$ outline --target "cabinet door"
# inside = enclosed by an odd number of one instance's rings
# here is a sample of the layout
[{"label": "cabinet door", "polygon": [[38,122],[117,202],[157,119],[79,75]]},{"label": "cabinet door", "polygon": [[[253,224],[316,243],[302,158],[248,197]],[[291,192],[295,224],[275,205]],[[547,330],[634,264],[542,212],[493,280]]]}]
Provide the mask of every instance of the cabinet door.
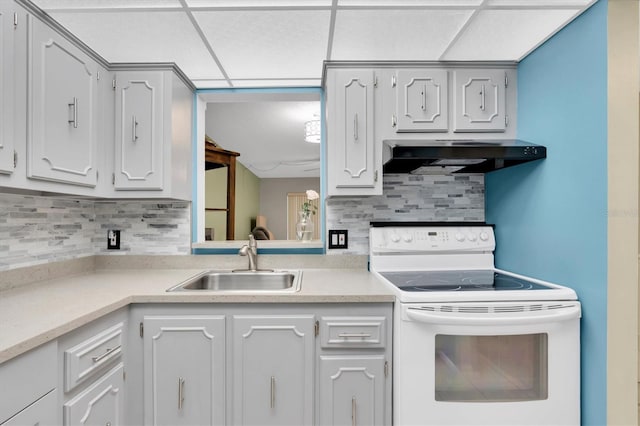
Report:
[{"label": "cabinet door", "polygon": [[385,382],[384,370],[385,360],[383,356],[371,356],[362,355],[358,356],[320,356],[319,399],[319,413],[320,425],[384,425],[386,413]]},{"label": "cabinet door", "polygon": [[397,71],[396,92],[396,112],[395,123],[397,132],[431,132],[448,130],[448,93],[447,70],[428,70],[401,70]]},{"label": "cabinet door", "polygon": [[115,131],[116,135],[114,184],[116,190],[163,190],[163,154],[164,146],[163,115],[163,96],[164,78],[162,72],[123,72],[116,75],[116,96]]},{"label": "cabinet door", "polygon": [[86,425],[104,425],[115,426],[123,424],[124,395],[123,390],[124,384],[123,377],[124,365],[120,363],[89,387],[75,397],[64,404],[63,409],[65,426]]},{"label": "cabinet door", "polygon": [[481,131],[500,132],[505,131],[507,125],[506,108],[506,95],[507,75],[505,70],[458,70],[454,71],[455,120],[454,131],[459,132],[472,132]]},{"label": "cabinet door", "polygon": [[31,178],[49,180],[88,186],[95,186],[97,181],[96,162],[97,142],[97,64],[69,42],[53,30],[29,15],[29,58],[28,71],[29,75],[28,140],[28,160],[27,175]]},{"label": "cabinet door", "polygon": [[144,318],[144,395],[145,403],[144,416],[146,425],[225,425],[224,399],[225,395],[225,316],[154,316]]},{"label": "cabinet door", "polygon": [[374,72],[370,70],[336,70],[334,84],[332,91],[334,106],[331,110],[336,114],[332,118],[327,145],[328,160],[328,178],[329,192],[335,195],[341,194],[340,190],[344,188],[357,188],[364,189],[361,195],[368,195],[366,189],[376,188],[378,179],[378,172],[376,168],[376,163],[374,133]]},{"label": "cabinet door", "polygon": [[1,47],[0,56],[0,166],[0,173],[9,173],[13,172],[14,166],[14,145],[13,134],[14,108],[13,104],[14,98],[14,47],[14,19],[13,2],[1,2],[0,7],[0,43]]},{"label": "cabinet door", "polygon": [[1,424],[1,426],[53,426],[59,424],[59,421],[57,417],[57,390],[53,390],[17,414]]},{"label": "cabinet door", "polygon": [[233,418],[231,424],[238,425],[311,425],[313,421],[314,319],[312,315],[298,316],[233,316]]}]

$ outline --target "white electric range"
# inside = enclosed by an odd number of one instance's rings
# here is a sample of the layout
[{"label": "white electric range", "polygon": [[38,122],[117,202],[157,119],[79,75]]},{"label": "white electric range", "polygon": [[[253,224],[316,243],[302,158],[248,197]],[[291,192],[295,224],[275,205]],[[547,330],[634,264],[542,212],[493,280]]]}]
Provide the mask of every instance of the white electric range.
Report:
[{"label": "white electric range", "polygon": [[370,229],[370,269],[397,295],[394,316],[394,356],[393,414],[395,426],[424,425],[551,425],[580,423],[580,327],[581,307],[575,292],[567,287],[497,269],[494,265],[495,238],[492,226],[470,223],[445,225],[384,223],[377,222]]}]

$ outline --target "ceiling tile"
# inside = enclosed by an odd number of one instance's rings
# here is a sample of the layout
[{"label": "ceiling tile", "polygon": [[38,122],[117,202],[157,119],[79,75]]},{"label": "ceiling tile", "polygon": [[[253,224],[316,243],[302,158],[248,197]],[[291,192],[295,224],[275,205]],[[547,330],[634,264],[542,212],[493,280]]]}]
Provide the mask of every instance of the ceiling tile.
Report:
[{"label": "ceiling tile", "polygon": [[90,0],[32,0],[34,4],[44,10],[71,9],[93,9],[97,8],[101,9],[118,8],[181,8],[181,3],[177,0]]},{"label": "ceiling tile", "polygon": [[472,14],[470,10],[338,10],[336,18],[335,31],[331,56],[331,60],[437,60],[459,30]]},{"label": "ceiling tile", "polygon": [[456,7],[477,6],[481,4],[483,0],[338,0],[338,6],[378,7],[399,7],[416,6],[439,7]]},{"label": "ceiling tile", "polygon": [[225,70],[231,79],[282,78],[321,78],[322,64],[327,48],[329,28],[330,12],[321,10],[305,11],[235,11],[195,12],[194,15]]},{"label": "ceiling tile", "polygon": [[190,7],[231,7],[235,8],[256,7],[264,8],[265,7],[302,7],[321,6],[330,7],[332,3],[332,0],[271,0],[267,1],[261,0],[186,0],[187,5]]},{"label": "ceiling tile", "polygon": [[577,14],[577,9],[566,10],[540,9],[520,10],[481,10],[473,19],[460,37],[442,59],[449,60],[520,60],[534,48],[542,42]]},{"label": "ceiling tile", "polygon": [[[266,79],[244,80],[231,80],[234,87],[242,88],[255,87],[257,88],[262,87],[321,87],[321,77],[316,79],[276,79],[270,80]],[[320,70],[319,75],[322,70]]]},{"label": "ceiling tile", "polygon": [[540,7],[583,7],[595,2],[597,0],[489,0],[487,4],[490,7],[525,7],[529,6]]},{"label": "ceiling tile", "polygon": [[187,17],[183,12],[103,12],[101,13],[50,13],[54,18],[109,62],[176,62],[190,79],[218,79],[223,78],[222,74]]}]

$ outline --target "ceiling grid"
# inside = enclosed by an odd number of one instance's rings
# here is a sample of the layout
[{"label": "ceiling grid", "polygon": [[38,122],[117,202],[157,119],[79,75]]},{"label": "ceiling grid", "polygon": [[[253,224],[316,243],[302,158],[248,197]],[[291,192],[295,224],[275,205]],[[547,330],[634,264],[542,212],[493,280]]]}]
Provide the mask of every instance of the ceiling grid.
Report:
[{"label": "ceiling grid", "polygon": [[109,62],[175,62],[198,88],[320,86],[323,60],[382,61],[386,60],[449,61],[482,60],[519,61],[593,4],[597,0],[31,0],[39,7]]}]

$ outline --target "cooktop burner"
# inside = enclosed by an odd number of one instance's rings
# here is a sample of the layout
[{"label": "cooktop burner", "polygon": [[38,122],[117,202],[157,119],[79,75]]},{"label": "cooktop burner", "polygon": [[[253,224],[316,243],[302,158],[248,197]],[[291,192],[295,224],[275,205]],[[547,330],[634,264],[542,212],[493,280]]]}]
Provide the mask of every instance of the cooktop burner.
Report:
[{"label": "cooktop burner", "polygon": [[423,271],[401,272],[382,272],[381,275],[403,291],[415,292],[478,291],[500,291],[523,290],[549,290],[549,286],[544,285],[507,275],[491,270],[467,270],[459,271]]}]

